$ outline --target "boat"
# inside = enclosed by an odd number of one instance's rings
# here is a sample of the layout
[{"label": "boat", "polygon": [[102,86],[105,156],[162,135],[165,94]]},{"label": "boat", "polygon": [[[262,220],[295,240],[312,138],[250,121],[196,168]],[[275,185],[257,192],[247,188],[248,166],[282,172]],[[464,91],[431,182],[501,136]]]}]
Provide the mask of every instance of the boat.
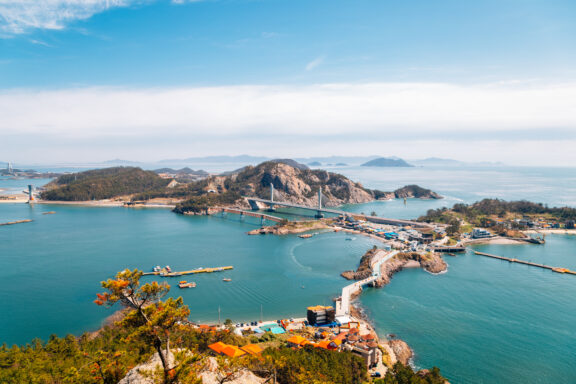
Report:
[{"label": "boat", "polygon": [[225,282],[229,282],[233,280],[230,278],[223,278],[222,280]]},{"label": "boat", "polygon": [[180,289],[181,288],[194,288],[196,287],[196,283],[194,282],[180,281],[178,285]]},{"label": "boat", "polygon": [[303,235],[299,235],[298,237],[306,239],[304,238],[310,238],[314,236],[316,234],[301,234]]}]

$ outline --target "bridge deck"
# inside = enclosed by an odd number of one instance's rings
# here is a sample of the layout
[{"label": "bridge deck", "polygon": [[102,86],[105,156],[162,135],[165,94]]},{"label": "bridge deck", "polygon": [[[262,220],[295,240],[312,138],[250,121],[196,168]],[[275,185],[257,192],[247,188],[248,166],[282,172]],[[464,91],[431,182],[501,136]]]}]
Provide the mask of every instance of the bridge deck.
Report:
[{"label": "bridge deck", "polygon": [[304,206],[302,205],[286,202],[281,202],[264,199],[253,197],[245,197],[247,200],[269,205],[274,205],[309,210],[319,212],[330,213],[338,215],[351,216],[374,223],[404,226],[412,226],[418,228],[431,228],[430,224],[398,219],[385,218],[373,216],[368,216],[345,211],[336,209]]}]

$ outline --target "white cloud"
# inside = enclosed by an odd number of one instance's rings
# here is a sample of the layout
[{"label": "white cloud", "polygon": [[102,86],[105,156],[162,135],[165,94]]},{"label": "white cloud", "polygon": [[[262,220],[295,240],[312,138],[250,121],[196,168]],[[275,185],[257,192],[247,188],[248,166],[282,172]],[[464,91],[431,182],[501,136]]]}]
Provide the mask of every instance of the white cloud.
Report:
[{"label": "white cloud", "polygon": [[305,70],[307,71],[311,71],[318,67],[324,62],[325,58],[324,56],[320,56],[311,61],[305,66]]},{"label": "white cloud", "polygon": [[[27,137],[27,147],[41,146],[40,137],[68,142],[72,148],[75,142],[84,142],[88,149],[91,141],[125,142],[127,146],[147,145],[147,150],[162,143],[173,148],[192,142],[200,145],[197,150],[208,150],[210,145],[217,145],[218,153],[226,153],[226,142],[234,149],[241,143],[259,142],[258,149],[282,146],[287,149],[324,144],[325,152],[361,154],[367,148],[372,153],[382,152],[415,157],[417,153],[449,156],[458,153],[463,157],[481,154],[484,159],[493,148],[503,149],[493,153],[493,159],[504,160],[523,156],[544,161],[550,157],[576,160],[576,153],[570,150],[576,138],[576,84],[541,85],[469,85],[402,83],[372,83],[367,84],[331,84],[304,86],[229,86],[225,87],[134,89],[100,88],[70,89],[54,91],[16,90],[0,92],[0,143],[11,137]],[[384,146],[393,142],[404,143],[391,149]],[[488,141],[501,144],[482,145]]]},{"label": "white cloud", "polygon": [[62,29],[69,23],[75,21],[89,18],[95,14],[99,13],[111,8],[125,6],[135,3],[140,2],[139,0],[0,0],[0,33],[7,35],[22,34],[34,29]]}]

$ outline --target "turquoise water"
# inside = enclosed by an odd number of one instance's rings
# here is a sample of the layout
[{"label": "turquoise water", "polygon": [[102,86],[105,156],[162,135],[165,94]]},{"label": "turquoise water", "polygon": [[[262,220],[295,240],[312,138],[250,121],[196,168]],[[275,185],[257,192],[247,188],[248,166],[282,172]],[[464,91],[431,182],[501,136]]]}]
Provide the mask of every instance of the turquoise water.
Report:
[{"label": "turquoise water", "polygon": [[[576,383],[576,333],[574,329],[576,322],[576,276],[558,274],[550,271],[469,254],[445,258],[450,267],[446,274],[433,275],[420,270],[405,270],[394,276],[391,284],[381,290],[367,289],[359,300],[382,334],[392,333],[405,340],[416,352],[415,364],[420,367],[439,366],[453,383]],[[488,253],[576,269],[576,237],[568,235],[547,236],[547,245],[484,245],[474,247]]]},{"label": "turquoise water", "polygon": [[[363,253],[375,243],[358,235],[355,241],[345,241],[346,234],[329,232],[306,240],[293,236],[248,236],[244,233],[259,226],[259,220],[247,218],[243,223],[233,214],[226,218],[178,216],[164,209],[142,209],[0,204],[0,222],[30,218],[35,222],[0,228],[0,303],[4,311],[0,321],[0,342],[23,343],[35,337],[45,338],[50,334],[80,333],[97,328],[110,312],[91,303],[102,281],[124,267],[149,269],[158,264],[180,269],[226,265],[234,265],[234,271],[186,278],[198,282],[198,288],[185,290],[173,289],[173,295],[182,295],[192,311],[191,319],[198,321],[216,321],[221,306],[222,317],[240,321],[256,320],[260,315],[260,304],[267,319],[303,315],[306,305],[329,303],[347,282],[338,276],[341,271],[355,267]],[[406,340],[416,351],[415,365],[419,367],[439,366],[452,383],[576,383],[576,331],[576,277],[469,254],[446,258],[450,268],[446,274],[432,275],[420,270],[405,270],[395,276],[390,285],[381,290],[368,289],[359,299],[381,334],[393,333]],[[344,207],[348,210],[402,218],[414,218],[433,208],[490,197],[533,200],[553,205],[576,205],[576,170],[571,168],[444,168],[376,169],[360,167],[347,167],[336,170],[372,188],[390,190],[413,183],[435,190],[447,198],[435,201],[386,201]],[[548,235],[546,245],[493,245],[476,247],[486,252],[576,269],[576,236]],[[55,215],[41,215],[50,210],[58,211]],[[233,278],[231,283],[222,282],[223,277]]]},{"label": "turquoise water", "polygon": [[[258,320],[262,304],[264,317],[270,319],[305,315],[305,306],[319,304],[330,304],[333,297],[338,296],[345,281],[338,275],[344,270],[356,267],[360,255],[375,244],[375,240],[359,237],[354,241],[345,241],[346,234],[331,232],[308,239],[301,239],[296,236],[249,236],[244,233],[258,227],[259,219],[250,219],[240,222],[238,216],[231,215],[227,218],[180,216],[165,209],[103,208],[49,205],[0,204],[0,222],[30,218],[35,222],[0,227],[0,301],[4,315],[0,317],[0,343],[24,343],[35,337],[47,338],[51,333],[62,335],[70,332],[76,334],[99,327],[106,316],[112,313],[91,303],[100,289],[99,282],[113,276],[115,272],[127,268],[150,270],[156,265],[169,265],[175,270],[234,265],[234,271],[169,279],[155,278],[173,283],[172,295],[182,296],[191,309],[191,319],[195,321],[217,321],[219,305],[223,319],[230,318],[236,321]],[[181,290],[175,286],[182,279],[197,282],[197,288]],[[231,277],[232,283],[223,282],[222,277]],[[52,210],[57,212],[52,215],[41,214]]]}]

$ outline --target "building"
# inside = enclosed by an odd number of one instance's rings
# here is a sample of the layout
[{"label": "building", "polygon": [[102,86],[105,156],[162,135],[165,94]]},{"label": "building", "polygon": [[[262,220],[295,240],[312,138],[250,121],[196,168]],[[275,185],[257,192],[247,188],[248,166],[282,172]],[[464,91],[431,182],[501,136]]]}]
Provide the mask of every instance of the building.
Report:
[{"label": "building", "polygon": [[573,220],[568,220],[567,222],[566,220],[565,227],[567,229],[574,229],[575,227],[575,221]]},{"label": "building", "polygon": [[474,228],[472,232],[472,233],[471,237],[474,239],[489,238],[493,236],[490,232],[484,229],[478,228]]},{"label": "building", "polygon": [[335,322],[335,309],[331,306],[323,306],[317,305],[319,306],[307,307],[307,320],[309,324],[313,325],[317,325],[330,324]]}]

